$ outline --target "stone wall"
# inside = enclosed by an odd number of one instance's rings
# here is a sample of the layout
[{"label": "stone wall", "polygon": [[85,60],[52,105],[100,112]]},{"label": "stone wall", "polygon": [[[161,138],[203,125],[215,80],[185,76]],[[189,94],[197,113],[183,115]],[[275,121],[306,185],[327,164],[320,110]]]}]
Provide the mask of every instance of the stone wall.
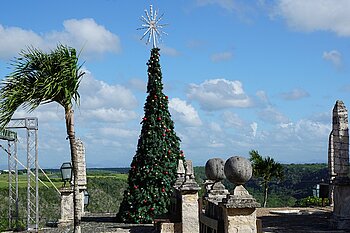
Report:
[{"label": "stone wall", "polygon": [[85,188],[87,184],[86,171],[85,152],[85,148],[83,143],[80,139],[76,139],[76,146],[78,157],[78,165],[77,163],[78,169],[78,185],[83,187],[81,188],[83,189],[87,189]]}]

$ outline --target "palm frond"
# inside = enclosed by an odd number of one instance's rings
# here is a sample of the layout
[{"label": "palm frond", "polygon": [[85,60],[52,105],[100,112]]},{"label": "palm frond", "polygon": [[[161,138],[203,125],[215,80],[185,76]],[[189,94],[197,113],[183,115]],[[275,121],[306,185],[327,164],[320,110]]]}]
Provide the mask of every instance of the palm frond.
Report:
[{"label": "palm frond", "polygon": [[47,53],[32,47],[28,47],[27,50],[22,50],[18,57],[12,62],[13,71],[0,82],[0,128],[4,128],[11,118],[16,110],[21,106],[31,112],[40,105],[45,103],[56,102],[63,106],[65,109],[71,106],[73,101],[79,105],[79,100],[80,96],[78,90],[80,80],[85,73],[80,70],[82,66],[78,64],[78,57],[74,48],[69,47],[59,44],[57,48]]}]

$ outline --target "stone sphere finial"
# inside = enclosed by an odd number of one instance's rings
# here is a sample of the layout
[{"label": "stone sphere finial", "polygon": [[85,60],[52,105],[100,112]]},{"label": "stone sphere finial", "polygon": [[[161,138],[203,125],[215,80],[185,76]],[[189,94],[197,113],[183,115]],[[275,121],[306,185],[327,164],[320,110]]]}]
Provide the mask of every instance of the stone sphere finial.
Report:
[{"label": "stone sphere finial", "polygon": [[252,176],[252,167],[251,162],[247,159],[243,157],[237,156],[233,156],[227,160],[224,166],[224,172],[226,176],[226,177],[230,182],[235,184],[238,185],[242,185],[246,183]]},{"label": "stone sphere finial", "polygon": [[224,169],[224,160],[223,160],[220,158],[212,158],[207,161],[205,167],[205,172],[206,176],[209,180],[220,181],[224,179],[225,178]]}]

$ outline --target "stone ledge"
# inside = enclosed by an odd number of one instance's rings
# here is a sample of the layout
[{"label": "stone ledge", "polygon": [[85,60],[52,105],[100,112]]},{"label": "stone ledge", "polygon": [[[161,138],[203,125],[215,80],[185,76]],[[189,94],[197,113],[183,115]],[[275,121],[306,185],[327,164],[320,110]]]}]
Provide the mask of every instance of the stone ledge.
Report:
[{"label": "stone ledge", "polygon": [[245,208],[257,208],[261,206],[260,203],[256,202],[257,201],[253,198],[246,198],[238,197],[238,198],[233,195],[229,195],[231,196],[227,199],[224,199],[222,203],[219,203],[222,205],[227,208],[236,208],[240,209]]}]

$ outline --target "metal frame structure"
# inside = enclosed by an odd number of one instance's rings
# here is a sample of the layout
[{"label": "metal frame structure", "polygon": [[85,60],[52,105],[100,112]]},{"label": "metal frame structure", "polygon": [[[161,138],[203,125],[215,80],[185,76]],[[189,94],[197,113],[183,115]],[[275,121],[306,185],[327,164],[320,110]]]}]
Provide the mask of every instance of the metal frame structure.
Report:
[{"label": "metal frame structure", "polygon": [[[0,133],[0,140],[7,140],[8,144],[8,148],[6,149],[1,146],[7,154],[8,160],[8,180],[9,188],[8,192],[9,196],[8,211],[9,228],[13,227],[13,222],[15,221],[17,227],[18,219],[18,165],[17,160],[18,162],[17,155],[17,134],[12,131],[4,129]],[[13,153],[12,148],[14,148]]]},{"label": "metal frame structure", "polygon": [[[35,117],[28,117],[24,118],[16,118],[11,120],[6,127],[6,129],[26,129],[26,139],[27,145],[26,149],[27,153],[27,231],[38,231],[39,217],[39,197],[38,172],[39,168],[38,163],[38,141],[37,137],[38,123],[38,119]],[[9,152],[9,198],[11,203],[13,199],[12,196],[12,190],[10,194],[10,189],[12,189],[12,179],[11,169],[14,168],[16,178],[16,186],[17,198],[16,205],[18,211],[18,182],[17,149],[16,142],[14,145],[15,153],[15,157],[12,158],[10,149]],[[34,174],[34,179],[32,178],[31,174]],[[11,148],[9,142],[9,148]]]}]

